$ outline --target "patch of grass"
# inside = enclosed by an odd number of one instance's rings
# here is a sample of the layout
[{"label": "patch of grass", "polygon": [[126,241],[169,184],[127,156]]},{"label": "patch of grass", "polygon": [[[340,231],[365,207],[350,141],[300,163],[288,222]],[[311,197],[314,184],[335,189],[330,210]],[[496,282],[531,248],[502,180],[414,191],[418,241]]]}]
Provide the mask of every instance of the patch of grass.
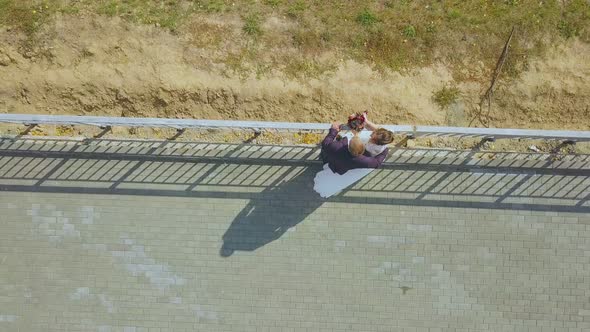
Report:
[{"label": "patch of grass", "polygon": [[17,0],[0,0],[0,26],[8,26],[25,34],[25,38],[21,42],[21,47],[28,51],[34,50],[37,42],[37,34],[45,23],[49,21],[56,12],[59,11],[59,6],[47,0],[33,2]]},{"label": "patch of grass", "polygon": [[518,39],[513,39],[509,51],[509,55],[506,59],[502,69],[501,77],[515,78],[519,76],[522,72],[527,70],[529,67],[529,59],[532,53],[538,55],[542,53],[542,45],[537,45],[536,47],[532,48],[527,47],[523,41]]},{"label": "patch of grass", "polygon": [[331,37],[329,33],[325,31],[322,33],[316,30],[306,29],[300,29],[294,32],[293,39],[294,44],[304,52],[309,52],[316,53],[322,50],[329,41]]},{"label": "patch of grass", "polygon": [[558,23],[557,27],[558,31],[559,31],[560,35],[567,39],[574,37],[574,36],[578,35],[578,32],[576,28],[571,24],[568,21],[562,20]]},{"label": "patch of grass", "polygon": [[409,25],[403,28],[402,34],[407,38],[411,38],[411,39],[415,38],[417,34],[416,29],[413,25]]},{"label": "patch of grass", "polygon": [[273,67],[269,64],[261,63],[259,63],[255,65],[255,71],[256,77],[257,79],[261,79],[264,76],[272,72]]},{"label": "patch of grass", "polygon": [[250,14],[244,18],[244,25],[242,29],[245,33],[251,36],[256,37],[262,35],[261,21],[259,15],[257,14]]},{"label": "patch of grass", "polygon": [[110,0],[103,4],[98,7],[98,13],[103,15],[110,16],[115,16],[119,14],[119,1],[115,0]]},{"label": "patch of grass", "polygon": [[265,0],[264,2],[265,4],[274,8],[279,6],[282,2],[281,0]]},{"label": "patch of grass", "polygon": [[377,23],[379,21],[375,13],[366,8],[358,14],[356,18],[356,21],[360,24],[365,27],[371,27]]},{"label": "patch of grass", "polygon": [[307,8],[306,2],[302,0],[298,0],[288,7],[287,11],[287,15],[293,18],[298,18],[302,17],[303,14]]},{"label": "patch of grass", "polygon": [[23,1],[17,0],[0,0],[0,25],[4,25],[13,27],[25,33],[29,38],[33,36],[47,19],[51,10],[47,2],[44,1],[35,6]]},{"label": "patch of grass", "polygon": [[237,52],[232,53],[228,54],[222,62],[226,65],[229,70],[234,73],[239,75],[242,79],[247,77],[256,70],[256,72],[263,72],[264,69],[252,64],[255,64],[259,58],[258,52],[255,48],[251,47],[243,47]]},{"label": "patch of grass", "polygon": [[167,15],[159,18],[155,23],[161,27],[166,28],[172,31],[176,30],[179,24],[180,18],[180,14],[178,13],[172,13],[169,15]]},{"label": "patch of grass", "polygon": [[386,68],[398,71],[408,67],[412,62],[417,60],[416,56],[412,54],[412,48],[406,43],[402,42],[402,36],[398,33],[382,29],[374,32],[370,33],[364,42],[362,57],[368,58],[373,63],[380,69],[384,69]]},{"label": "patch of grass", "polygon": [[393,8],[395,5],[395,1],[393,0],[388,0],[384,1],[383,5],[387,8]]},{"label": "patch of grass", "polygon": [[590,41],[588,27],[590,19],[590,2],[583,0],[574,0],[566,2],[563,9],[562,16],[557,25],[557,29],[562,37],[567,39],[581,36],[583,40]]},{"label": "patch of grass", "polygon": [[457,101],[460,95],[460,90],[453,86],[445,86],[437,91],[433,92],[433,100],[441,109],[445,109]]},{"label": "patch of grass", "polygon": [[79,13],[80,12],[80,8],[75,6],[66,6],[59,9],[59,11],[63,14],[70,15],[74,15]]},{"label": "patch of grass", "polygon": [[[507,78],[526,70],[526,65],[530,58],[541,54],[543,49],[569,38],[577,38],[590,43],[590,3],[586,0],[552,0],[536,1],[508,0],[436,1],[384,0],[379,7],[364,0],[334,1],[288,0],[118,0],[0,0],[0,25],[9,26],[25,33],[31,41],[43,25],[50,21],[54,13],[75,14],[81,11],[117,17],[133,22],[156,25],[173,31],[182,28],[190,34],[194,24],[184,26],[193,13],[200,15],[199,20],[209,15],[234,17],[246,13],[258,13],[244,18],[243,35],[255,37],[265,34],[258,44],[270,51],[295,45],[300,59],[329,50],[341,58],[352,58],[379,68],[398,70],[427,65],[434,61],[442,61],[454,69],[454,78],[459,79],[466,60],[470,63],[483,63],[492,70],[511,27],[517,24],[517,32],[513,41],[520,44],[510,50],[505,67]],[[227,29],[199,30],[194,34],[206,34],[206,38],[191,40],[206,47],[215,47],[222,39],[229,45],[242,45],[243,34],[232,34],[232,26]],[[283,13],[298,22],[287,22],[284,31],[263,31],[260,18]],[[304,72],[313,72],[313,65],[291,63],[285,58],[279,56],[275,67],[287,66],[294,70],[298,68]]]},{"label": "patch of grass", "polygon": [[211,0],[213,1],[209,1],[205,6],[205,10],[210,13],[215,12],[217,13],[225,10],[225,4],[223,1],[219,0]]},{"label": "patch of grass", "polygon": [[336,66],[323,64],[315,60],[311,59],[297,59],[291,59],[287,64],[284,71],[289,77],[294,78],[314,78],[318,77],[327,71],[334,70]]},{"label": "patch of grass", "polygon": [[448,19],[451,20],[455,20],[460,18],[461,16],[461,12],[456,9],[450,9],[448,13]]},{"label": "patch of grass", "polygon": [[[103,0],[97,2],[93,5],[77,5],[83,8],[94,10],[100,14],[112,17],[118,16],[137,23],[146,24],[154,24],[172,31],[176,30],[186,16],[190,14],[192,7],[188,8],[184,8],[180,6],[180,2],[175,0],[164,1],[148,0]],[[75,5],[68,5],[63,8],[71,7],[76,9]]]},{"label": "patch of grass", "polygon": [[217,48],[226,38],[226,36],[231,34],[230,29],[224,26],[219,25],[210,23],[203,21],[196,21],[191,23],[188,27],[189,32],[189,39],[192,44],[198,47],[205,48]]}]

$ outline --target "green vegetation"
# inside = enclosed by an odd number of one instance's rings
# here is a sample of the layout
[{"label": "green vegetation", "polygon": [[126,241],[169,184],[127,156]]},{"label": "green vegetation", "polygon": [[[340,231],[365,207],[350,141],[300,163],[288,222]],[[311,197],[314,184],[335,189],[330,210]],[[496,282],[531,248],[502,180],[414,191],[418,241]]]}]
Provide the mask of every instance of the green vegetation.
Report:
[{"label": "green vegetation", "polygon": [[362,26],[366,27],[370,27],[374,25],[374,24],[378,22],[378,18],[377,17],[374,13],[369,10],[365,8],[362,12],[360,12],[356,18],[357,22],[359,22]]},{"label": "green vegetation", "polygon": [[18,0],[0,0],[0,25],[5,25],[10,26],[22,31],[28,36],[32,38],[33,36],[43,24],[48,20],[51,15],[55,13],[55,9],[49,1],[36,1],[35,3]]},{"label": "green vegetation", "polygon": [[[180,5],[181,1],[173,0],[166,1],[142,0],[98,0],[93,2],[82,0],[79,5],[71,4],[62,6],[65,8],[70,8],[78,6],[85,9],[95,10],[97,13],[109,16],[119,16],[141,24],[154,24],[161,27],[167,28],[173,31],[177,28],[180,23],[191,11],[185,11]],[[214,1],[211,3],[217,3],[220,1]]]},{"label": "green vegetation", "polygon": [[287,75],[292,78],[305,78],[316,77],[330,70],[334,70],[336,68],[332,65],[325,65],[317,61],[310,60],[304,59],[291,59],[287,64],[285,70],[284,70]]},{"label": "green vegetation", "polygon": [[277,7],[280,3],[281,5],[281,0],[265,0],[264,3],[272,7]]},{"label": "green vegetation", "polygon": [[416,28],[410,24],[403,29],[403,35],[407,38],[415,38],[417,34],[416,32]]},{"label": "green vegetation", "polygon": [[452,86],[448,87],[446,86],[433,93],[433,100],[441,109],[445,109],[457,101],[460,95],[460,92],[458,88]]},{"label": "green vegetation", "polygon": [[216,13],[221,12],[225,10],[225,3],[221,0],[212,0],[207,3],[205,7],[205,10],[210,13],[214,12]]},{"label": "green vegetation", "polygon": [[262,34],[262,30],[260,26],[260,19],[258,15],[256,14],[251,14],[244,18],[245,23],[243,27],[243,31],[247,34],[254,37],[260,36]]},{"label": "green vegetation", "polygon": [[[399,70],[426,65],[441,60],[455,69],[463,68],[467,58],[472,63],[480,61],[490,68],[494,66],[512,25],[517,27],[506,69],[512,75],[517,75],[531,58],[542,53],[547,46],[575,38],[590,43],[590,3],[586,0],[548,0],[540,1],[500,0],[496,1],[482,0],[461,1],[397,0],[370,2],[363,0],[338,1],[334,0],[317,1],[305,0],[189,0],[0,0],[0,25],[11,27],[26,34],[30,43],[34,45],[34,36],[58,13],[75,15],[79,12],[93,13],[120,18],[140,24],[150,24],[174,31],[184,31],[197,26],[192,19],[197,16],[200,23],[208,15],[214,16],[216,21],[231,20],[242,16],[242,33],[254,37],[254,43],[261,49],[273,50],[295,48],[301,51],[300,58],[294,62],[290,59],[273,57],[273,65],[301,70],[305,72],[321,72],[312,69],[318,55],[328,52],[341,59],[350,59],[369,64],[377,68]],[[207,31],[207,40],[222,40],[243,47],[243,36],[234,33],[229,29],[218,29],[212,32]],[[262,26],[270,17],[286,22],[283,30],[263,31]],[[252,63],[250,67],[265,68],[268,63]],[[217,47],[219,42],[208,45],[204,41],[199,47]],[[216,31],[225,34],[219,38],[210,35]],[[457,79],[461,79],[460,70],[456,70]],[[263,57],[256,57],[252,61],[262,61]]]},{"label": "green vegetation", "polygon": [[301,0],[297,0],[291,5],[287,8],[287,15],[293,18],[301,18],[304,13],[307,7],[305,1]]}]

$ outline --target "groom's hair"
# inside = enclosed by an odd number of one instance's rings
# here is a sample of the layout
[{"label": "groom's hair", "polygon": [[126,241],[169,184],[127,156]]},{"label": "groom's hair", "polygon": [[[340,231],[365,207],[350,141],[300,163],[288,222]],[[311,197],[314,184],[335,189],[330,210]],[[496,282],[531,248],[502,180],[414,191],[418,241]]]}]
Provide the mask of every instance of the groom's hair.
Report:
[{"label": "groom's hair", "polygon": [[363,154],[365,150],[365,148],[364,144],[361,139],[357,136],[355,135],[350,141],[348,147],[350,153],[355,157],[356,157]]}]

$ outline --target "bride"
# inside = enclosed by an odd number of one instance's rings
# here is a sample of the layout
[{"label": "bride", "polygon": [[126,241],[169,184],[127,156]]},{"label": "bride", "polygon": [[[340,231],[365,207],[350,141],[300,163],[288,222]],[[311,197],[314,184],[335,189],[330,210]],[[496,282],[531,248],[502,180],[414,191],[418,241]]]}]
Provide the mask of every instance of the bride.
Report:
[{"label": "bride", "polygon": [[[375,170],[371,168],[366,168],[352,169],[341,175],[332,171],[326,162],[323,166],[323,170],[317,173],[314,180],[314,190],[319,193],[322,198],[327,198],[336,194],[358,181]],[[383,152],[393,140],[393,132],[383,128],[379,128],[367,119],[367,112],[363,113],[364,126],[368,130],[360,130],[357,135],[365,145],[365,154],[373,157]],[[348,138],[349,143],[355,135],[351,130],[343,136]]]}]

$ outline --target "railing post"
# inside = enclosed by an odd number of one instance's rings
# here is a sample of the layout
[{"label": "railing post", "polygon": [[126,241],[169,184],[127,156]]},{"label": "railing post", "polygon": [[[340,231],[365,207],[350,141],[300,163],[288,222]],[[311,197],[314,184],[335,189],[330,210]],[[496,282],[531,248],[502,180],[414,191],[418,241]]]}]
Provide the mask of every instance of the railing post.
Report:
[{"label": "railing post", "polygon": [[482,142],[486,143],[484,142],[495,142],[496,140],[496,138],[492,136],[487,136],[483,138],[482,141]]},{"label": "railing post", "polygon": [[578,142],[577,141],[572,139],[567,139],[569,140],[565,140],[561,143],[564,145],[574,145]]}]

